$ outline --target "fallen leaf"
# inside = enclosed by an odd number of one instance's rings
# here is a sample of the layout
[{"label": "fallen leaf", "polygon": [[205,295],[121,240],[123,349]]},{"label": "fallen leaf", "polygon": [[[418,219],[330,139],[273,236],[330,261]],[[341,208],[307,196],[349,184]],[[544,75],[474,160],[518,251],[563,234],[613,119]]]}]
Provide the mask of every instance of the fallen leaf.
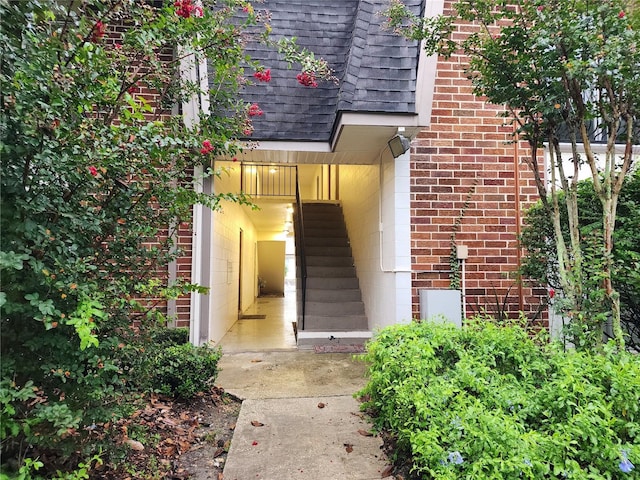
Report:
[{"label": "fallen leaf", "polygon": [[353,445],[351,444],[345,443],[344,445],[347,453],[351,453],[353,450]]},{"label": "fallen leaf", "polygon": [[264,360],[258,359],[254,359],[250,361],[252,362],[250,363],[259,363],[263,361]]},{"label": "fallen leaf", "polygon": [[385,478],[391,476],[391,475],[393,471],[393,467],[392,465],[388,465],[382,472],[381,474],[381,478]]},{"label": "fallen leaf", "polygon": [[126,443],[132,450],[139,451],[143,451],[145,447],[144,446],[141,442],[134,440],[130,439],[126,439],[124,443]]},{"label": "fallen leaf", "polygon": [[264,424],[256,420],[252,420],[254,421],[251,421],[251,425],[255,427],[260,427],[264,426]]},{"label": "fallen leaf", "polygon": [[225,452],[224,448],[219,448],[214,452],[214,456],[216,457],[221,455]]},{"label": "fallen leaf", "polygon": [[160,447],[159,446],[159,450],[162,455],[167,457],[172,456],[176,454],[177,450],[175,446],[169,445],[170,446]]},{"label": "fallen leaf", "polygon": [[318,408],[323,409],[321,408],[325,408],[326,404],[322,402],[321,402],[317,404]]},{"label": "fallen leaf", "polygon": [[252,444],[252,446],[254,446],[258,445],[258,442],[257,441],[253,441]]},{"label": "fallen leaf", "polygon": [[374,434],[368,431],[362,430],[364,429],[359,429],[358,432],[361,435],[366,437],[370,437]]}]

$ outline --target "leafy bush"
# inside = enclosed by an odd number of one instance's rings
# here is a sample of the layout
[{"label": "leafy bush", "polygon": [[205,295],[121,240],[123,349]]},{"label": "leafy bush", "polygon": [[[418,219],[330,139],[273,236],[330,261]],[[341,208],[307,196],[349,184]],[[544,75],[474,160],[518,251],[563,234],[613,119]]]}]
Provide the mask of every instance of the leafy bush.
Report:
[{"label": "leafy bush", "polygon": [[[193,291],[203,293],[207,289],[167,274],[167,265],[184,253],[178,244],[178,230],[188,229],[194,204],[217,210],[223,201],[249,203],[244,193],[200,192],[201,181],[223,173],[211,167],[215,158],[235,155],[242,147],[238,139],[252,135],[251,106],[241,99],[247,72],[263,68],[245,55],[244,46],[253,40],[277,49],[287,62],[302,64],[307,76],[328,81],[332,74],[326,62],[288,40],[270,41],[268,18],[243,0],[164,1],[81,0],[0,1],[1,84],[0,103],[0,228],[1,324],[0,405],[2,409],[1,470],[17,476],[36,469],[38,455],[45,459],[43,476],[54,475],[58,468],[81,471],[100,449],[94,429],[136,409],[134,402],[150,388],[150,370],[154,367],[153,331],[166,323],[166,302]],[[211,90],[208,113],[200,109],[196,125],[171,112],[186,101],[205,98],[209,93],[180,73],[206,60]],[[215,363],[211,356],[197,355],[209,379]],[[185,338],[182,331],[159,341],[178,344]],[[191,379],[191,387],[180,387],[185,394],[200,386]],[[175,350],[186,358],[188,347]],[[255,79],[269,81],[264,72]]]},{"label": "leafy bush", "polygon": [[176,345],[180,345],[188,343],[189,339],[189,329],[185,327],[179,328],[163,328],[159,329],[153,333],[151,339],[154,346],[161,348]]},{"label": "leafy bush", "polygon": [[533,338],[520,325],[498,326],[488,321],[477,320],[460,329],[450,325],[426,322],[392,326],[382,330],[368,346],[365,358],[370,362],[369,383],[359,394],[365,401],[362,407],[373,413],[376,429],[387,431],[396,439],[397,455],[409,455],[420,478],[449,479],[510,479],[519,478],[542,479],[569,478],[579,479],[632,478],[624,473],[640,463],[640,358],[607,345],[602,354],[586,351],[563,352],[559,346],[546,343],[545,333]]},{"label": "leafy bush", "polygon": [[[616,218],[613,248],[613,285],[620,295],[621,313],[621,323],[628,336],[626,340],[628,346],[640,351],[640,243],[637,233],[640,229],[640,169],[635,169],[625,180],[620,195]],[[583,290],[588,293],[583,300],[592,317],[608,313],[608,306],[602,296],[602,262],[596,261],[603,247],[597,235],[602,228],[602,220],[598,210],[599,201],[594,191],[592,180],[585,180],[578,183],[577,189],[580,227],[586,260],[584,268],[586,273]],[[528,210],[526,217],[526,225],[519,240],[527,253],[524,259],[521,270],[522,275],[543,285],[549,285],[557,291],[561,290],[556,249],[554,240],[555,236],[552,217],[540,202]],[[568,240],[568,220],[566,215],[561,215],[561,221],[566,242]],[[580,339],[580,333],[567,332],[576,345]],[[561,194],[559,201],[564,206],[565,200]]]},{"label": "leafy bush", "polygon": [[151,381],[152,388],[160,393],[182,398],[191,398],[199,392],[205,391],[211,387],[218,373],[217,364],[222,354],[220,349],[213,349],[206,346],[196,347],[190,344],[184,344],[171,346],[160,351],[152,363],[153,367]]}]

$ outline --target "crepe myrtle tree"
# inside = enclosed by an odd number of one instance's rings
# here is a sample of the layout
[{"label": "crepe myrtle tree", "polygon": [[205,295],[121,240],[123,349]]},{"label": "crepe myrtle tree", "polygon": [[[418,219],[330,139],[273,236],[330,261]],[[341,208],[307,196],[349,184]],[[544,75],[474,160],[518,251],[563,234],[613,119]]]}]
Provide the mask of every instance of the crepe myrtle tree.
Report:
[{"label": "crepe myrtle tree", "polygon": [[[236,0],[139,0],[0,0],[1,89],[0,144],[1,179],[0,312],[2,320],[2,439],[3,458],[13,437],[15,447],[79,435],[83,422],[110,416],[95,409],[118,403],[106,400],[131,385],[123,366],[141,352],[123,353],[143,327],[165,321],[152,302],[135,299],[167,299],[201,287],[184,282],[172,284],[159,272],[180,253],[174,241],[177,228],[183,228],[193,206],[199,203],[216,210],[223,201],[249,202],[241,193],[202,194],[194,188],[193,171],[203,171],[205,176],[221,175],[210,167],[215,156],[233,157],[242,147],[238,139],[252,135],[251,120],[261,110],[240,100],[246,82],[270,81],[268,66],[258,65],[245,55],[244,44],[258,40],[280,51],[283,58],[301,67],[300,73],[311,88],[332,75],[328,64],[289,40],[271,41],[268,13],[255,10],[249,2]],[[212,89],[206,90],[180,73],[187,60],[198,63],[206,60]],[[200,111],[197,123],[187,124],[180,112],[182,102],[209,94],[210,111]],[[45,412],[56,403],[56,419]]]},{"label": "crepe myrtle tree", "polygon": [[[640,110],[640,10],[633,0],[508,0],[462,0],[454,3],[454,15],[423,18],[412,15],[399,0],[393,0],[385,13],[388,27],[409,38],[424,40],[426,51],[448,57],[462,52],[468,58],[466,72],[476,95],[483,96],[492,104],[504,106],[503,116],[515,125],[517,135],[531,144],[531,154],[526,160],[534,175],[538,190],[554,225],[559,277],[564,299],[562,310],[570,319],[574,344],[587,347],[601,343],[603,323],[611,317],[616,342],[623,349],[625,342],[620,324],[620,301],[611,279],[613,235],[619,193],[637,152]],[[599,280],[600,302],[590,302],[591,308],[584,308],[593,292],[585,291],[585,262],[593,259],[586,258],[580,236],[577,199],[578,171],[583,166],[588,167],[601,208],[601,225],[598,248],[591,252],[602,266]],[[561,204],[558,200],[561,191],[565,197],[569,232],[568,241],[561,233]],[[596,154],[590,128],[594,124],[604,137],[604,153]],[[549,168],[548,184],[542,173],[541,151],[548,148]],[[566,137],[570,146],[570,162],[563,161],[559,144]],[[461,35],[455,30],[461,21],[477,26],[469,35]]]},{"label": "crepe myrtle tree", "polygon": [[[247,41],[261,41],[277,48],[290,63],[298,62],[304,67],[300,75],[320,81],[332,77],[328,64],[289,40],[271,41],[267,13],[255,11],[249,2],[235,0],[215,1],[46,0],[0,3],[2,23],[2,115],[0,124],[2,173],[2,250],[0,254],[3,282],[0,304],[5,318],[28,316],[49,330],[63,324],[74,324],[78,333],[92,330],[82,308],[102,310],[130,310],[130,297],[138,293],[154,296],[178,294],[165,284],[156,282],[157,267],[177,254],[172,244],[174,231],[197,202],[216,210],[222,200],[247,202],[241,194],[199,194],[188,175],[197,166],[204,167],[205,175],[220,175],[210,167],[213,156],[232,156],[242,148],[236,139],[251,136],[251,118],[261,112],[258,106],[242,103],[241,89],[248,81],[270,81],[270,70],[251,62],[242,49]],[[213,88],[203,93],[199,84],[185,79],[179,69],[188,57],[196,63],[206,59]],[[201,112],[196,125],[187,125],[179,113],[180,103],[200,94],[210,94],[210,112]],[[98,341],[94,335],[82,336],[85,345]]]}]

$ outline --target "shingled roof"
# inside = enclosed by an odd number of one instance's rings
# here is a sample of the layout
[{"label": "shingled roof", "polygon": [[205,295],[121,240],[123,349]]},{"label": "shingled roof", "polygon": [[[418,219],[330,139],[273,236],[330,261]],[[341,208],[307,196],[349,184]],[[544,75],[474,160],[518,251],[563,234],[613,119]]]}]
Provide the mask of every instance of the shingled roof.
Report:
[{"label": "shingled roof", "polygon": [[[329,62],[339,83],[321,82],[317,88],[304,87],[296,82],[297,65],[290,69],[273,50],[259,45],[250,45],[247,50],[251,57],[271,69],[271,81],[247,86],[243,96],[244,100],[258,104],[264,114],[253,118],[254,132],[251,138],[255,140],[305,141],[326,142],[330,140],[340,112],[415,114],[416,84],[419,50],[418,42],[406,40],[380,28],[384,19],[377,14],[387,6],[387,0],[265,0],[256,5],[269,11],[275,39],[281,36],[297,38],[297,44],[308,49]],[[421,14],[424,0],[404,1],[417,14]]]}]

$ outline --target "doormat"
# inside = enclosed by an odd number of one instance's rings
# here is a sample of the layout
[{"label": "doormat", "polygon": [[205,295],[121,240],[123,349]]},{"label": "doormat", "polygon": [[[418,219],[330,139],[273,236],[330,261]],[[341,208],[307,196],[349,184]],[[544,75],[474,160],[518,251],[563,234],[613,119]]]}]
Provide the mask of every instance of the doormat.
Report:
[{"label": "doormat", "polygon": [[239,319],[266,319],[266,314],[248,314],[246,315],[240,315]]}]

